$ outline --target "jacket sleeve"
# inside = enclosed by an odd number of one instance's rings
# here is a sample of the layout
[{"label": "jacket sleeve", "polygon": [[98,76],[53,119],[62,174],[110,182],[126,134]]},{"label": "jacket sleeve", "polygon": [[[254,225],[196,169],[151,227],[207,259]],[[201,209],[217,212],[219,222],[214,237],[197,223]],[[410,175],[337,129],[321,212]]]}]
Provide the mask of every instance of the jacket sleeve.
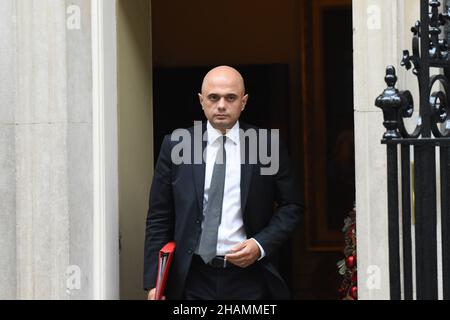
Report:
[{"label": "jacket sleeve", "polygon": [[281,246],[292,234],[299,223],[303,218],[304,212],[303,195],[301,186],[299,182],[298,176],[294,171],[291,165],[287,150],[284,144],[280,143],[279,170],[274,176],[275,192],[275,199],[277,207],[268,225],[257,234],[254,237],[264,249],[265,253],[269,257],[278,250]]},{"label": "jacket sleeve", "polygon": [[159,251],[166,243],[173,240],[174,220],[174,209],[173,196],[171,182],[172,167],[171,154],[171,146],[170,135],[165,135],[155,169],[149,197],[149,204],[146,222],[144,257],[144,290],[155,288],[157,273]]}]

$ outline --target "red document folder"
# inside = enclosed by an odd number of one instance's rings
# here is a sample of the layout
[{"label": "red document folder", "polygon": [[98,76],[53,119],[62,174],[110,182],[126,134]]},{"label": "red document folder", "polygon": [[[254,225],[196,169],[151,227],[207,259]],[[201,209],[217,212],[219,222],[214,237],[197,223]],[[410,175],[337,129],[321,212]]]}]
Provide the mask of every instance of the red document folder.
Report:
[{"label": "red document folder", "polygon": [[173,256],[176,247],[175,242],[169,242],[161,249],[159,253],[158,270],[156,285],[155,300],[162,300],[164,293],[165,288],[170,266]]}]

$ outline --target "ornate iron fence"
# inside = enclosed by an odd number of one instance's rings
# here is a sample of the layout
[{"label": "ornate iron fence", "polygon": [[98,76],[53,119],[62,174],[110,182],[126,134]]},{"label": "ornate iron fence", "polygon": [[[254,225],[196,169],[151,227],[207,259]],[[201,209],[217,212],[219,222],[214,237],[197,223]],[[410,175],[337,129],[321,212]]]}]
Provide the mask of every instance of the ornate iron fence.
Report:
[{"label": "ornate iron fence", "polygon": [[[405,49],[401,65],[417,76],[420,96],[419,109],[419,120],[414,130],[408,131],[404,119],[413,117],[414,108],[413,96],[410,91],[400,91],[395,88],[397,80],[396,71],[393,66],[387,67],[385,80],[388,88],[376,99],[375,105],[383,110],[385,131],[382,142],[387,148],[389,263],[391,300],[402,299],[402,290],[404,299],[413,299],[413,265],[415,261],[415,279],[417,299],[438,299],[438,258],[442,260],[442,283],[444,299],[450,299],[450,107],[450,53],[447,39],[441,35],[450,22],[450,11],[447,5],[443,11],[438,0],[420,0],[421,19],[413,26],[412,54]],[[438,257],[438,232],[441,232],[442,257]],[[437,220],[440,207],[441,231],[437,227]],[[437,68],[440,74],[432,75],[431,68]],[[402,252],[403,272],[401,272],[400,252]],[[414,164],[412,170],[411,149],[413,154]],[[437,192],[441,194],[437,202]],[[402,235],[400,240],[400,226]]]}]

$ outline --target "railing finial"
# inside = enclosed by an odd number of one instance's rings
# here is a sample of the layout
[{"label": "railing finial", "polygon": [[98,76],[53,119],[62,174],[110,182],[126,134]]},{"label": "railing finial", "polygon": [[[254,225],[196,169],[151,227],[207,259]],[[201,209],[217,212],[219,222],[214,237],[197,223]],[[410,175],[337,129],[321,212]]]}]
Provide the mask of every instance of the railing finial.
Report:
[{"label": "railing finial", "polygon": [[399,113],[402,108],[403,104],[403,100],[399,91],[395,87],[397,80],[396,72],[395,67],[391,65],[386,68],[386,73],[385,80],[387,87],[380,96],[376,99],[375,104],[378,107],[382,109],[384,117],[384,125],[387,130],[384,134],[383,139],[389,139],[400,138],[400,135],[398,129],[399,128],[398,123]]}]

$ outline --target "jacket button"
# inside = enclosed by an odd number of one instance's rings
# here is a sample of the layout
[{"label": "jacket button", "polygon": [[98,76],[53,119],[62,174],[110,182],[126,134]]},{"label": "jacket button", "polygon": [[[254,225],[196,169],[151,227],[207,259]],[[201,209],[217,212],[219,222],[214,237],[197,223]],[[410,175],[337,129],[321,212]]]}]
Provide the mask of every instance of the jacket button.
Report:
[{"label": "jacket button", "polygon": [[197,219],[195,222],[197,223],[195,224],[199,224],[200,222],[201,221]]},{"label": "jacket button", "polygon": [[188,254],[192,254],[194,252],[192,250],[188,250]]}]

